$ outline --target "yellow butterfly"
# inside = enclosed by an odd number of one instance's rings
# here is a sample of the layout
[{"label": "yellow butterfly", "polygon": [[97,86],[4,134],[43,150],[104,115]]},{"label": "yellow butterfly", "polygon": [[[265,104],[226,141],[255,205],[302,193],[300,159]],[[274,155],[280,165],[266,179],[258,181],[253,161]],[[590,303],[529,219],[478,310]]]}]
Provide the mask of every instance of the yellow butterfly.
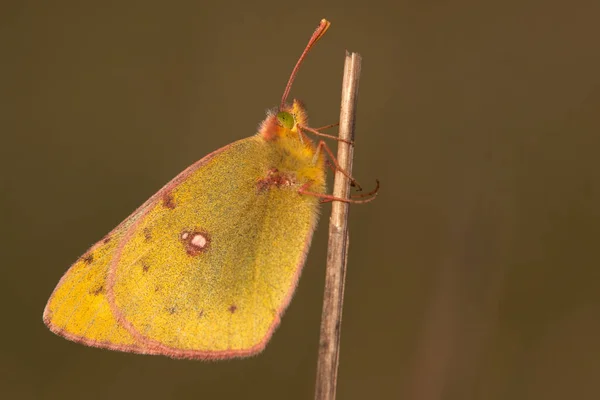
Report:
[{"label": "yellow butterfly", "polygon": [[228,145],[204,157],[173,179],[74,263],[59,282],[44,310],[43,321],[53,332],[70,340],[97,347],[144,354],[158,354],[178,358],[217,359],[248,356],[260,352],[271,337],[292,297],[316,226],[321,201],[341,200],[325,194],[325,149],[338,169],[337,162],[323,141],[316,145],[306,136],[307,132],[322,136],[329,136],[307,126],[307,117],[303,106],[295,99],[291,105],[285,103],[299,66],[310,49],[322,36],[331,24],[323,19],[294,68],[278,109],[268,114],[255,135]]}]

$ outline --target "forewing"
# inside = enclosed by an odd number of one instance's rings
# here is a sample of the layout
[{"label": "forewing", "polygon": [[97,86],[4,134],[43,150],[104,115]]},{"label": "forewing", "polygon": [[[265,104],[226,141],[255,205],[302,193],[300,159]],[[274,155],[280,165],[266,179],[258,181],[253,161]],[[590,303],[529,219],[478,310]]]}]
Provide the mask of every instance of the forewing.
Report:
[{"label": "forewing", "polygon": [[314,197],[300,195],[294,187],[265,189],[257,183],[281,162],[281,154],[272,151],[259,135],[232,144],[200,167],[190,169],[162,191],[161,197],[143,211],[141,216],[126,230],[109,268],[107,292],[113,313],[120,322],[148,352],[188,358],[223,358],[250,355],[262,350],[275,328],[293,293],[317,219],[319,201]]}]

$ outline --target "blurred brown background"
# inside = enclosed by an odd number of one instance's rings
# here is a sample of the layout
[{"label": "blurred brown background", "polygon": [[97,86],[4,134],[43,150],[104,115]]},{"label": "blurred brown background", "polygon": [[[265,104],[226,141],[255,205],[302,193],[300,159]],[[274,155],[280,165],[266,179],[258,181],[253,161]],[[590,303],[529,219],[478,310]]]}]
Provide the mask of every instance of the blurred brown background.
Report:
[{"label": "blurred brown background", "polygon": [[313,394],[325,260],[328,205],[315,239],[295,298],[265,353],[251,359],[208,363],[108,352],[71,343],[50,333],[40,320],[46,300],[68,265],[177,173],[206,154],[237,139],[252,135],[267,108],[277,105],[293,65],[320,19],[327,16],[333,25],[302,68],[291,95],[305,100],[314,127],[337,121],[344,50],[358,51],[364,57],[359,99],[355,176],[369,188],[377,177],[383,185],[376,203],[352,207],[350,258],[344,315],[338,399],[600,399],[600,162],[597,157],[600,140],[600,3],[596,1],[417,1],[318,1],[292,2],[127,2],[101,3],[22,1],[0,6],[0,77],[2,254],[0,398],[311,399]]}]

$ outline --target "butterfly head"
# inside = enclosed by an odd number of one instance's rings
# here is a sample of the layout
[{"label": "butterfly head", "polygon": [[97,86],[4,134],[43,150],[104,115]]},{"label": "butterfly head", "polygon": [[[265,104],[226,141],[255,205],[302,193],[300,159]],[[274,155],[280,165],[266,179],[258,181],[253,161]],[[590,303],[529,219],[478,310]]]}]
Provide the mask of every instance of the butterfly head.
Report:
[{"label": "butterfly head", "polygon": [[259,133],[265,140],[273,140],[284,137],[298,137],[303,134],[300,130],[301,126],[306,126],[308,119],[304,104],[301,101],[294,99],[292,105],[286,104],[281,107],[268,111],[266,119],[260,124]]}]

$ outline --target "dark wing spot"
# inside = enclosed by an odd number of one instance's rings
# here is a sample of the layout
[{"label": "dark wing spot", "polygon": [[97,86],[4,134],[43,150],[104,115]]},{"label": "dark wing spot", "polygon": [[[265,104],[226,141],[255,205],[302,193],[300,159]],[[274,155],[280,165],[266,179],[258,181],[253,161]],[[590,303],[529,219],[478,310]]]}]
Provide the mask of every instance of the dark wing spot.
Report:
[{"label": "dark wing spot", "polygon": [[106,236],[103,240],[102,243],[105,244],[109,243],[110,242],[112,238],[110,236]]},{"label": "dark wing spot", "polygon": [[237,306],[236,305],[232,305],[228,308],[228,312],[229,310],[232,314],[236,312],[237,308]]},{"label": "dark wing spot", "polygon": [[167,312],[171,315],[175,314],[176,312],[176,307],[172,306],[174,307],[171,307],[167,308]]},{"label": "dark wing spot", "polygon": [[150,229],[146,227],[146,228],[143,229],[144,238],[146,242],[148,242],[152,239],[152,235]]},{"label": "dark wing spot", "polygon": [[198,318],[202,318],[204,314],[204,310],[200,310],[200,312],[198,314]]},{"label": "dark wing spot", "polygon": [[176,205],[173,197],[172,194],[168,193],[162,197],[163,204],[166,208],[173,209],[177,206]]},{"label": "dark wing spot", "polygon": [[104,287],[102,285],[97,288],[89,292],[95,296],[97,296],[105,292]]},{"label": "dark wing spot", "polygon": [[94,259],[94,258],[93,254],[89,253],[91,254],[84,255],[82,259],[84,263],[88,265],[92,263]]},{"label": "dark wing spot", "polygon": [[142,264],[142,268],[143,272],[148,272],[149,268],[150,268],[150,266],[146,261],[142,261],[141,264]]}]

